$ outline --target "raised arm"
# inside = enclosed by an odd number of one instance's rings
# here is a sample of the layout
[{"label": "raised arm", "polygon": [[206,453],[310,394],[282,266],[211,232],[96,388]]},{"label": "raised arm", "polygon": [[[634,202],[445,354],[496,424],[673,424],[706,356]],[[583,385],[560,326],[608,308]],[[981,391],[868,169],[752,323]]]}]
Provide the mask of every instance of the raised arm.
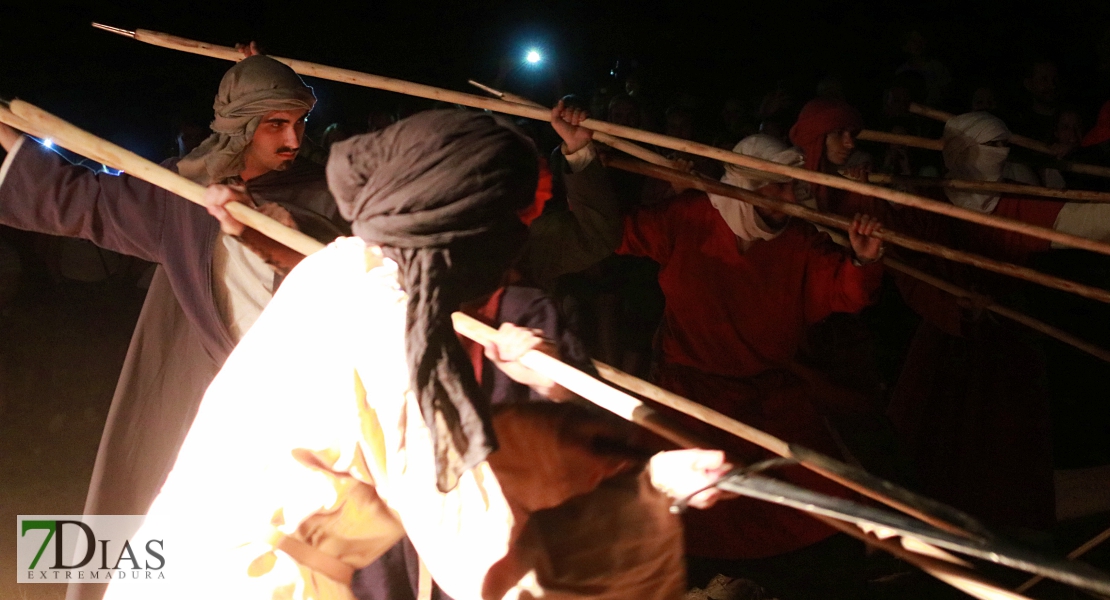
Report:
[{"label": "raised arm", "polygon": [[0,168],[0,223],[16,228],[61,236],[82,238],[104,248],[155,262],[162,262],[162,231],[167,203],[184,201],[152,185],[128,175],[113,176],[71,164],[59,154],[6,126],[0,126],[0,142],[9,153]]},{"label": "raised arm", "polygon": [[881,229],[882,225],[876,220],[856,214],[849,230],[852,249],[849,254],[833,243],[826,234],[815,235],[811,242],[807,264],[805,311],[807,321],[815,323],[835,312],[857,313],[875,301],[881,282],[883,269],[879,260],[882,246],[879,240],[869,236],[874,232]]},{"label": "raised arm", "polygon": [[552,125],[563,141],[551,169],[560,171],[566,185],[569,210],[547,211],[531,224],[527,263],[532,276],[540,284],[546,286],[559,275],[584,270],[612,253],[621,242],[622,216],[618,199],[593,147],[590,131],[577,126],[586,116],[585,111],[565,107],[562,101],[552,110]]}]

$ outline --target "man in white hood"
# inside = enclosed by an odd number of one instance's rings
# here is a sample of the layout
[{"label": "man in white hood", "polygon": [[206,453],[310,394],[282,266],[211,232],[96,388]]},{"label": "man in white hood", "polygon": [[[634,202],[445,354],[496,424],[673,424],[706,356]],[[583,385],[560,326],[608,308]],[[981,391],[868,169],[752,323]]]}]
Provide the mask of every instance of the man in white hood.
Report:
[{"label": "man in white hood", "polygon": [[[988,112],[971,112],[951,118],[945,126],[943,155],[949,178],[982,181],[1015,181],[1021,183],[1039,184],[1029,167],[1008,162],[1011,133],[1003,121]],[[1110,206],[1091,203],[1066,203],[1055,200],[989,192],[973,192],[946,189],[945,194],[953,204],[976,211],[1010,218],[1063,232],[1093,239],[1110,240]],[[972,230],[968,238],[972,250],[1008,261],[1023,262],[1033,253],[1057,247],[1046,241],[993,228],[971,225]]]}]

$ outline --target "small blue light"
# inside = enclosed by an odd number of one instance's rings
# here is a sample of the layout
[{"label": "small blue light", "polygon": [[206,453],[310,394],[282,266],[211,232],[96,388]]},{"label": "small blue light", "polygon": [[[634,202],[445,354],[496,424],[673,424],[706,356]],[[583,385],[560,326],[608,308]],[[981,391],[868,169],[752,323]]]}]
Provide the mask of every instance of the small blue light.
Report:
[{"label": "small blue light", "polygon": [[525,57],[525,61],[530,64],[535,65],[542,61],[542,56],[540,52],[536,49],[531,49],[527,51]]},{"label": "small blue light", "polygon": [[54,143],[52,139],[48,138],[45,138],[42,143],[45,147],[49,148],[53,148],[54,147]]}]

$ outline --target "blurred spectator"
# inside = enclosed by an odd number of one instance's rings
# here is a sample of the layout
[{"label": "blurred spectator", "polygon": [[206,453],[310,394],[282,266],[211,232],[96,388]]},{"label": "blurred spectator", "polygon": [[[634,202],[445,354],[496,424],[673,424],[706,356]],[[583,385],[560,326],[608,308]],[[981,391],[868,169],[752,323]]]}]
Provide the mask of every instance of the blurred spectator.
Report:
[{"label": "blurred spectator", "polygon": [[909,56],[908,60],[896,69],[895,74],[898,75],[909,72],[917,72],[924,78],[926,90],[924,101],[931,106],[938,106],[947,99],[952,82],[952,78],[948,69],[937,59],[927,56],[927,40],[919,31],[911,31],[905,36],[902,48]]}]

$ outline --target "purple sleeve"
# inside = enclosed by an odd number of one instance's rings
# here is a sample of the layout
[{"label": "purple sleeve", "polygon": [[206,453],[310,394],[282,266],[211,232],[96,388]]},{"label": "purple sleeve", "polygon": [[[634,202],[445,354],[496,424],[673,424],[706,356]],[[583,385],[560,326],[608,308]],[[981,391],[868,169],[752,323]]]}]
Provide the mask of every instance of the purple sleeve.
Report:
[{"label": "purple sleeve", "polygon": [[13,155],[8,157],[0,184],[0,223],[20,229],[55,235],[86,239],[103,248],[155,262],[163,262],[162,231],[167,201],[181,202],[163,190],[127,174],[114,176],[71,164],[57,153],[42,146],[30,138],[24,137]]}]

